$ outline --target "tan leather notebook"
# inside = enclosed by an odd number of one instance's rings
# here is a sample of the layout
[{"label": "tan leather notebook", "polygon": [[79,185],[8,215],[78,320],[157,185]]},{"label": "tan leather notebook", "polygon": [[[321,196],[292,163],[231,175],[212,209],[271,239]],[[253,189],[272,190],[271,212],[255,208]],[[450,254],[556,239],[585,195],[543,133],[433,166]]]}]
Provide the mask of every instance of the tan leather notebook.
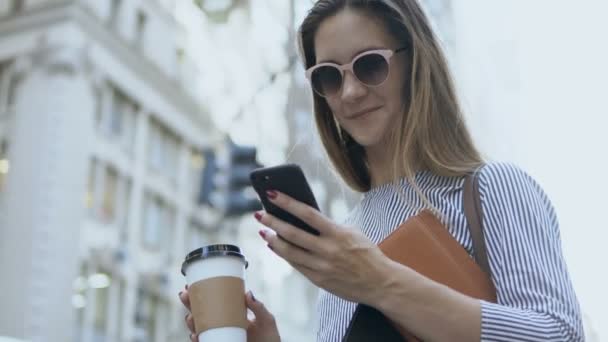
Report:
[{"label": "tan leather notebook", "polygon": [[433,280],[469,296],[490,301],[495,301],[495,289],[490,278],[475,262],[466,251],[452,236],[437,218],[430,211],[426,210],[409,219],[379,244],[380,249],[391,259],[407,266]]},{"label": "tan leather notebook", "polygon": [[[465,184],[465,209],[470,231],[473,237],[477,263],[455,239],[431,211],[425,210],[407,220],[379,244],[380,249],[391,259],[404,265],[433,280],[469,296],[496,303],[496,291],[490,277],[481,224],[481,217],[479,197],[475,175],[470,175]],[[393,326],[378,310],[360,303],[355,312],[343,341],[349,342],[376,341],[419,341],[414,336],[401,327]]]}]

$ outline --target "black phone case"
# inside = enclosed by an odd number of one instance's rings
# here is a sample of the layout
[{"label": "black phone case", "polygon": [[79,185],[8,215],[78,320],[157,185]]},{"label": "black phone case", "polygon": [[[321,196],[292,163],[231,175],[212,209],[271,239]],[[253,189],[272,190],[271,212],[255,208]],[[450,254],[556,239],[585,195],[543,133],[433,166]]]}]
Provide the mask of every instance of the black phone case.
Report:
[{"label": "black phone case", "polygon": [[407,342],[395,327],[381,312],[374,308],[363,304],[358,304],[349,324],[347,331],[341,342],[372,342],[376,341],[389,342]]},{"label": "black phone case", "polygon": [[301,220],[273,204],[267,199],[266,190],[276,190],[285,194],[318,210],[319,210],[316,200],[301,168],[295,164],[285,164],[272,167],[257,169],[250,173],[251,182],[260,199],[265,210],[272,215],[295,226],[315,235],[319,235],[319,232]]}]

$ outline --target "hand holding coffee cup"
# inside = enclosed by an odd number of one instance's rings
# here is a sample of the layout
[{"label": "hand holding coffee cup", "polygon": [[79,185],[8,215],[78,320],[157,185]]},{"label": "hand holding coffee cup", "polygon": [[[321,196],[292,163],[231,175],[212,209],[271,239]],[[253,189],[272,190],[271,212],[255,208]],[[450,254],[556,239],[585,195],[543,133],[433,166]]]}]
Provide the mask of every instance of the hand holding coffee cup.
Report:
[{"label": "hand holding coffee cup", "polygon": [[[247,263],[239,248],[232,245],[212,245],[195,250],[188,254],[182,266],[182,272],[187,279],[186,291],[180,292],[180,299],[191,312],[186,317],[186,322],[191,332],[191,340],[200,342],[215,341],[237,342],[274,341],[280,341],[274,318],[265,308],[263,304],[255,299],[251,293],[244,294],[244,273]],[[247,319],[247,308],[251,309],[256,317],[252,322]]]},{"label": "hand holding coffee cup", "polygon": [[[274,317],[266,308],[263,303],[253,296],[252,292],[248,292],[245,296],[246,305],[253,313],[255,315],[254,319],[248,321],[247,334],[247,342],[280,342],[280,338]],[[188,313],[185,317],[185,321],[187,326],[190,331],[190,338],[192,342],[197,342],[199,341],[195,332],[194,321],[192,314]],[[188,287],[179,294],[180,299],[186,308],[191,311]]]}]

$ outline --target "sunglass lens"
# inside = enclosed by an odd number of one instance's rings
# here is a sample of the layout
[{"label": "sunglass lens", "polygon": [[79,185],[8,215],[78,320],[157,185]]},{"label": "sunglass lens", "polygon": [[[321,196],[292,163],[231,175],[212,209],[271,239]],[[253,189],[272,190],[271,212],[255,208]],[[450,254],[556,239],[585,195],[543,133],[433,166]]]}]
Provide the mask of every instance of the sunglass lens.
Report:
[{"label": "sunglass lens", "polygon": [[385,58],[379,54],[373,53],[361,57],[354,63],[353,68],[356,77],[364,84],[372,86],[378,85],[385,81],[388,74],[389,66]]},{"label": "sunglass lens", "polygon": [[341,86],[342,78],[341,72],[337,68],[330,66],[321,66],[313,71],[311,77],[312,85],[317,92],[323,96],[326,96],[334,94],[339,91]]}]

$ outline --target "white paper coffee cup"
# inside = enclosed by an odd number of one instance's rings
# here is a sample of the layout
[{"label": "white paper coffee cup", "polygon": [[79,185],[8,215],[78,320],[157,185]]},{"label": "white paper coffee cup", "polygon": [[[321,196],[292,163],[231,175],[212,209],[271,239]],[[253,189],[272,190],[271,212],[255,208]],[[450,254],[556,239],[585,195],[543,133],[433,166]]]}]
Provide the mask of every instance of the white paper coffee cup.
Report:
[{"label": "white paper coffee cup", "polygon": [[248,265],[238,246],[221,244],[203,247],[193,251],[187,255],[182,267],[182,273],[185,277],[188,284],[191,307],[199,342],[217,341],[236,342],[246,342],[247,312],[245,301],[244,272]]}]

